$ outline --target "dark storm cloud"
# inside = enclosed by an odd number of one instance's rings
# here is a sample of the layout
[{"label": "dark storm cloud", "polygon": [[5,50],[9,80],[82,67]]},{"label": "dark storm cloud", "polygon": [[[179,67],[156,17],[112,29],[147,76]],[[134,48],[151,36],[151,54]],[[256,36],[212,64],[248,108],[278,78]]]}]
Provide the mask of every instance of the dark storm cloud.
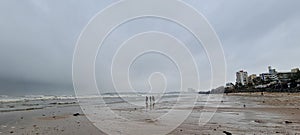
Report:
[{"label": "dark storm cloud", "polygon": [[99,4],[93,4],[97,1],[85,1],[80,3],[73,1],[65,1],[55,0],[51,1],[43,0],[45,1],[34,0],[30,1],[4,0],[0,2],[0,15],[1,19],[0,24],[0,60],[1,64],[0,73],[1,84],[0,90],[0,94],[20,93],[21,94],[32,93],[29,91],[43,91],[41,93],[47,94],[53,91],[67,90],[69,93],[73,93],[71,73],[73,52],[76,41],[81,31],[91,17],[100,10],[109,4],[109,2],[96,2]]}]

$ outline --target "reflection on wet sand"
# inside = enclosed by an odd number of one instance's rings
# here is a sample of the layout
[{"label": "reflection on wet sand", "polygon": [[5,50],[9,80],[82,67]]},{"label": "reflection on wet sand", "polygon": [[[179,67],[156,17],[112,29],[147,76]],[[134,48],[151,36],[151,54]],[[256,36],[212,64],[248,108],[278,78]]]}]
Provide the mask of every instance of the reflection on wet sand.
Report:
[{"label": "reflection on wet sand", "polygon": [[[300,134],[300,94],[276,93],[264,93],[264,96],[259,93],[239,93],[232,94],[224,95],[222,100],[218,103],[214,101],[206,103],[205,98],[200,95],[195,107],[188,105],[178,108],[172,108],[176,101],[176,96],[167,98],[163,100],[156,101],[152,99],[152,105],[148,99],[148,104],[145,104],[145,97],[131,99],[141,101],[141,106],[131,105],[124,102],[116,102],[112,97],[107,100],[113,102],[107,105],[116,113],[123,117],[131,120],[143,122],[145,124],[160,124],[159,119],[154,119],[166,113],[172,109],[183,110],[194,109],[189,117],[178,127],[169,134],[293,134]],[[34,101],[34,103],[27,102],[7,103],[1,103],[0,124],[0,133],[5,134],[83,134],[87,133],[92,134],[104,134],[93,125],[82,113],[76,101],[70,99],[66,100],[59,100],[55,105],[53,100],[45,101]],[[209,122],[204,124],[203,126],[199,126],[199,117],[201,113],[204,116],[213,114]],[[41,107],[38,109],[25,109],[30,108]],[[31,104],[24,107],[23,104]],[[13,110],[23,108],[23,110]]]}]

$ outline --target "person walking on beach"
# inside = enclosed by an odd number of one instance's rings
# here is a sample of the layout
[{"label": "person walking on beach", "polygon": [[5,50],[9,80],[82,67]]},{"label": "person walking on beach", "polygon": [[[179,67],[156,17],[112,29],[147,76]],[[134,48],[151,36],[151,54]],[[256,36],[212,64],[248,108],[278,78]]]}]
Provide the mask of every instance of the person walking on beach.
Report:
[{"label": "person walking on beach", "polygon": [[152,98],[153,103],[155,103],[155,97],[153,95]]},{"label": "person walking on beach", "polygon": [[145,100],[146,106],[148,106],[148,97],[147,95]]},{"label": "person walking on beach", "polygon": [[149,96],[150,104],[149,102],[150,106],[150,110],[152,110],[152,96],[151,95]]},{"label": "person walking on beach", "polygon": [[155,97],[153,95],[152,98],[153,104],[152,105],[154,109],[155,103]]}]

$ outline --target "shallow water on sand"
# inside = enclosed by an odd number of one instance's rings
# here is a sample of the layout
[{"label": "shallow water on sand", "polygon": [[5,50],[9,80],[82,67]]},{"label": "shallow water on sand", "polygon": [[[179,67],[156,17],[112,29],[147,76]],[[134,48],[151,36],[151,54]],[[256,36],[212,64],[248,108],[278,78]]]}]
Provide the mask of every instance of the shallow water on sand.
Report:
[{"label": "shallow water on sand", "polygon": [[[178,95],[170,95],[161,99],[157,98],[155,106],[150,108],[150,106],[146,107],[144,96],[123,96],[122,99],[115,97],[105,97],[103,102],[98,102],[97,97],[87,98],[78,101],[74,98],[56,98],[16,101],[4,102],[0,102],[0,134],[27,134],[84,134],[88,133],[93,134],[103,134],[86,116],[93,116],[93,111],[84,115],[80,108],[79,104],[92,107],[101,111],[104,106],[108,107],[116,114],[121,117],[147,126],[155,126],[164,127],[163,122],[158,118],[172,110],[184,111],[192,109],[192,113],[177,128],[170,132],[170,134],[223,134],[224,131],[236,134],[295,134],[300,133],[300,110],[299,108],[300,94],[290,95],[278,93],[279,94],[270,94],[266,93],[264,97],[259,94],[248,94],[216,95],[211,95],[209,99],[207,95],[199,95],[195,104],[188,104],[192,96],[187,93],[179,104],[177,100]],[[109,122],[114,121],[118,118],[110,119],[103,114],[97,114],[101,116],[101,120]],[[204,118],[211,117],[209,121],[204,124],[200,116]],[[151,134],[151,129],[144,133]],[[173,115],[174,119],[181,116]],[[136,134],[139,132],[134,132],[131,134]],[[78,116],[73,114],[79,113]],[[167,122],[173,123],[172,120]]]}]

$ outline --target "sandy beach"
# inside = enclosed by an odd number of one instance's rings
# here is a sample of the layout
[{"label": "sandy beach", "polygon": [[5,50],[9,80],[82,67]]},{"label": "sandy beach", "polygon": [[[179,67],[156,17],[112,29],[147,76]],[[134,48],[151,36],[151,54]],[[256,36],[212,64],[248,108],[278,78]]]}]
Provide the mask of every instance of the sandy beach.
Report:
[{"label": "sandy beach", "polygon": [[[234,94],[224,95],[222,100],[217,107],[212,103],[207,103],[199,98],[192,112],[183,123],[169,134],[175,135],[180,134],[200,134],[198,135],[207,134],[252,134],[279,134],[277,135],[286,134],[291,135],[300,134],[300,94],[296,93],[264,93],[264,96],[259,93],[238,93]],[[0,107],[0,134],[33,135],[44,134],[57,135],[67,135],[71,134],[76,135],[86,134],[90,135],[105,134],[90,122],[86,116],[82,111],[75,99],[70,99],[54,100],[44,100],[20,102],[1,102]],[[146,119],[143,114],[148,113],[160,115],[170,108],[174,101],[175,97],[171,97],[161,101],[152,110],[148,110],[143,107],[137,107],[125,106],[123,102],[112,102],[109,104],[114,111],[121,114],[125,117],[130,118],[134,118],[146,124],[155,124],[159,125],[160,121],[151,121],[151,119]],[[213,116],[210,121],[202,126],[199,126],[199,114],[209,114],[213,112]],[[187,105],[182,108],[172,108],[175,109],[189,109],[193,106]],[[205,102],[207,106],[204,108]]]}]

